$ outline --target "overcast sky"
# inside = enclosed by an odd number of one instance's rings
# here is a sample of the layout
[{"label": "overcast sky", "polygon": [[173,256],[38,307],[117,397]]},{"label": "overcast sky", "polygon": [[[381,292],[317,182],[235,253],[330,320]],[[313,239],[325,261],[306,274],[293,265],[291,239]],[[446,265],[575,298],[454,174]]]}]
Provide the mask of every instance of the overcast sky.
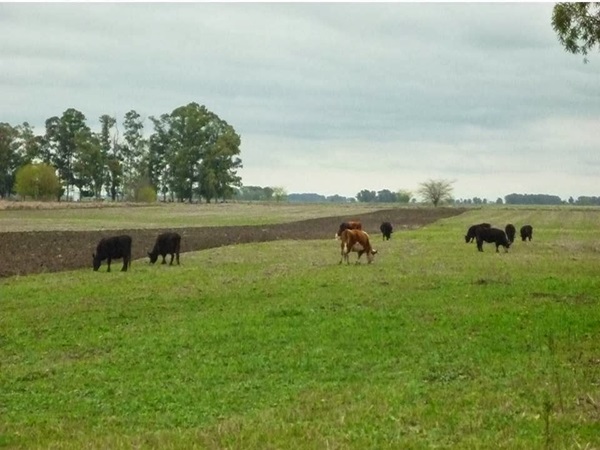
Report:
[{"label": "overcast sky", "polygon": [[[144,117],[161,115],[190,102],[200,103],[226,121],[241,135],[242,180],[244,185],[283,186],[287,191],[354,196],[362,189],[417,190],[419,183],[431,179],[453,179],[455,198],[481,197],[492,201],[511,193],[552,194],[561,196],[600,195],[600,52],[594,52],[585,65],[582,57],[565,53],[550,25],[553,3],[191,3],[176,4],[140,3],[0,3],[0,121],[15,125],[28,121],[42,135],[46,119],[73,107],[83,112],[96,132],[100,114],[115,115],[121,123],[125,113],[133,108]],[[147,133],[152,132],[150,120],[146,120]]]}]

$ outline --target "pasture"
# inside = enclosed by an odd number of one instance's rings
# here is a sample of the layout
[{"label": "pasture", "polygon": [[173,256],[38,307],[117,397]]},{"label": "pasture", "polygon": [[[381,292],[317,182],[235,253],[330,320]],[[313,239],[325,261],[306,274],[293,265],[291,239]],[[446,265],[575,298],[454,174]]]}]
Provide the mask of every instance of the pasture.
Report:
[{"label": "pasture", "polygon": [[[438,221],[422,228],[395,231],[390,241],[383,241],[377,229],[367,229],[378,252],[372,265],[338,265],[341,250],[334,238],[322,240],[286,240],[241,244],[182,254],[182,266],[149,266],[146,260],[134,260],[131,272],[94,273],[89,269],[0,279],[0,448],[258,448],[344,449],[451,448],[599,448],[600,439],[600,209],[551,208],[498,208],[490,206]],[[486,243],[482,254],[462,237],[469,225],[487,221],[495,226],[533,224],[533,242],[516,241],[507,254]],[[262,218],[276,223],[280,218]]]}]

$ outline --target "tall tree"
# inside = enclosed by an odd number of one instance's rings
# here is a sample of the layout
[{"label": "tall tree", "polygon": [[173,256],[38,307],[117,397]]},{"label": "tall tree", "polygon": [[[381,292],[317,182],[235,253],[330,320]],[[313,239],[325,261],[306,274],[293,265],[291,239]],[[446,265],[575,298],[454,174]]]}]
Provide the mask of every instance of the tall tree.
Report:
[{"label": "tall tree", "polygon": [[596,2],[560,2],[553,7],[552,24],[560,42],[567,51],[574,54],[582,54],[584,57],[584,62],[587,62],[587,54],[597,45],[600,51],[600,3]]},{"label": "tall tree", "polygon": [[57,116],[52,116],[45,121],[45,133],[42,139],[42,145],[40,153],[43,162],[49,164],[54,164],[57,152],[58,146],[60,122],[60,118]]},{"label": "tall tree", "polygon": [[431,179],[420,184],[417,193],[427,202],[431,202],[436,208],[440,202],[452,200],[452,195],[453,189],[452,185],[454,181],[442,179],[435,180]]},{"label": "tall tree", "polygon": [[86,124],[86,119],[84,114],[73,108],[68,108],[60,118],[56,117],[52,117],[46,121],[46,143],[49,147],[52,161],[58,171],[61,181],[65,184],[67,200],[71,199],[71,188],[76,182],[73,168],[75,160],[77,147],[77,140],[76,136],[80,133],[90,133],[90,129]]},{"label": "tall tree", "polygon": [[407,190],[400,190],[396,192],[397,201],[401,203],[409,203],[411,199],[413,193]]},{"label": "tall tree", "polygon": [[170,124],[171,145],[169,162],[172,166],[174,181],[173,189],[179,200],[187,199],[192,202],[194,190],[198,188],[200,183],[200,167],[208,142],[208,135],[207,130],[211,114],[206,108],[195,103],[177,108],[171,113]]},{"label": "tall tree", "polygon": [[157,166],[162,170],[164,179],[168,179],[169,189],[179,200],[193,200],[195,193],[209,201],[219,197],[226,198],[234,194],[232,186],[239,185],[240,180],[235,171],[242,166],[239,156],[240,138],[232,127],[202,105],[191,103],[175,109],[170,115],[153,120],[156,132],[150,139],[153,144],[153,153],[158,159],[161,151],[165,159]]},{"label": "tall tree", "polygon": [[384,189],[377,192],[377,196],[376,200],[377,202],[388,203],[392,203],[397,201],[397,198],[396,193],[392,192],[388,189]]},{"label": "tall tree", "polygon": [[21,161],[17,150],[18,146],[17,137],[18,139],[18,130],[7,123],[0,123],[0,196],[4,198],[12,193],[15,177],[15,173],[21,164]]},{"label": "tall tree", "polygon": [[164,113],[158,118],[150,117],[154,127],[154,132],[149,139],[147,156],[143,163],[144,169],[152,186],[163,195],[163,201],[166,200],[166,196],[169,190],[170,179],[169,174],[168,154],[170,146],[169,115]]},{"label": "tall tree", "polygon": [[370,191],[366,189],[362,189],[356,196],[356,199],[360,202],[372,202],[376,201],[377,195],[375,191]]},{"label": "tall tree", "polygon": [[96,198],[100,198],[102,190],[106,177],[106,157],[102,149],[101,140],[97,134],[86,131],[80,131],[75,135],[76,149],[76,157],[73,167],[75,184],[79,189],[83,197],[86,190]]},{"label": "tall tree", "polygon": [[201,169],[202,173],[199,192],[201,196],[205,198],[207,202],[214,198],[220,198],[224,200],[232,197],[234,193],[233,186],[241,186],[241,179],[237,174],[237,170],[242,167],[241,159],[237,156],[240,152],[239,148],[241,141],[240,137],[231,126],[221,123],[223,126],[213,145],[208,146],[204,154]]},{"label": "tall tree", "polygon": [[102,153],[105,160],[106,168],[105,176],[106,190],[110,195],[112,200],[115,201],[119,190],[122,184],[122,157],[118,141],[118,130],[112,131],[116,124],[115,118],[105,114],[99,118],[101,127],[99,138]]},{"label": "tall tree", "polygon": [[145,142],[143,136],[143,119],[134,109],[125,114],[123,125],[124,127],[123,138],[125,142],[121,149],[123,160],[123,165],[124,187],[126,191],[126,197],[131,199],[135,196],[133,191],[140,175],[140,166],[141,160],[144,154],[144,150]]},{"label": "tall tree", "polygon": [[27,122],[24,123],[16,127],[19,135],[18,139],[19,143],[19,153],[22,160],[22,164],[28,164],[36,160],[42,160],[41,148],[42,146],[42,140],[41,136],[36,136],[32,126]]}]

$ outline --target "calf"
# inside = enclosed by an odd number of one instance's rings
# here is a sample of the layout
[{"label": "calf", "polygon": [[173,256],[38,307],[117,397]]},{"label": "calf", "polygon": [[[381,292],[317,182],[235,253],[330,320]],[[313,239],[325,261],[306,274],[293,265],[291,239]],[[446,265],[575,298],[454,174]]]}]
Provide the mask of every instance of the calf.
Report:
[{"label": "calf", "polygon": [[126,272],[131,263],[131,252],[132,238],[128,234],[101,239],[97,246],[96,251],[93,255],[93,270],[98,271],[103,260],[107,259],[107,272],[110,272],[110,267],[112,259],[123,258],[123,266],[121,270]]},{"label": "calf", "polygon": [[368,263],[371,263],[377,251],[372,248],[369,241],[369,237],[367,233],[361,230],[346,229],[342,232],[340,237],[341,241],[341,258],[339,264],[340,264],[345,260],[349,265],[349,252],[358,252],[358,258],[356,263],[358,264],[363,253],[367,253],[367,259]]},{"label": "calf", "polygon": [[496,244],[496,252],[498,252],[499,246],[504,246],[506,253],[511,244],[506,235],[505,231],[495,228],[478,227],[476,231],[476,237],[477,247],[478,251],[483,252],[483,242],[494,243]]},{"label": "calf", "polygon": [[380,230],[382,234],[382,239],[385,240],[389,240],[393,231],[393,228],[390,222],[383,222],[380,226]]},{"label": "calf", "polygon": [[514,225],[509,223],[509,224],[506,225],[505,230],[506,234],[508,239],[511,244],[514,243],[515,233],[516,235],[516,229]]},{"label": "calf", "polygon": [[479,223],[481,224],[476,224],[471,226],[468,230],[466,235],[465,236],[465,242],[468,243],[472,242],[475,239],[476,235],[476,231],[478,227],[490,228],[492,224],[486,223]]},{"label": "calf", "polygon": [[342,222],[339,227],[338,231],[335,236],[336,239],[339,239],[343,231],[347,229],[355,229],[362,230],[362,226],[361,222],[357,221],[351,221],[347,222]]},{"label": "calf", "polygon": [[526,239],[532,240],[532,237],[533,229],[531,225],[523,225],[520,230],[520,234],[522,241],[526,241]]},{"label": "calf", "polygon": [[150,263],[153,264],[157,261],[158,255],[162,256],[162,264],[166,264],[166,255],[169,254],[171,256],[169,265],[173,264],[174,257],[176,257],[177,265],[181,264],[179,263],[181,235],[175,232],[164,232],[166,233],[159,234],[155,242],[155,244],[151,252],[147,252],[150,259]]}]

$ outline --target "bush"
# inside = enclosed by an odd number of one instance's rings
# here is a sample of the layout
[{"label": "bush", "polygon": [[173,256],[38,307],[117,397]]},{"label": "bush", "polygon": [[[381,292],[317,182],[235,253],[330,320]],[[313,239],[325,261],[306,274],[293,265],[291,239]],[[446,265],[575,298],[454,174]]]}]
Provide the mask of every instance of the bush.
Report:
[{"label": "bush", "polygon": [[48,200],[57,198],[62,188],[54,167],[43,163],[38,164],[28,164],[20,168],[16,174],[15,190],[22,198],[30,197],[36,200]]},{"label": "bush", "polygon": [[137,188],[135,192],[135,201],[138,202],[151,203],[156,202],[157,198],[157,192],[152,186],[148,185],[144,185]]}]

